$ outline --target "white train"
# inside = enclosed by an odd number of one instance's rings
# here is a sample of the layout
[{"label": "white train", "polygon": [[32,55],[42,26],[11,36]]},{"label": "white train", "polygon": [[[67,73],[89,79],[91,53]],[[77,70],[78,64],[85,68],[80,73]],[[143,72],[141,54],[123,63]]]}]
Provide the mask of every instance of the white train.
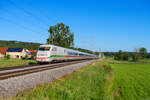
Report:
[{"label": "white train", "polygon": [[37,61],[41,63],[41,62],[45,62],[60,61],[74,60],[85,59],[93,59],[97,58],[97,56],[92,54],[81,52],[78,51],[65,48],[53,45],[40,45],[40,46],[37,52],[36,59]]}]

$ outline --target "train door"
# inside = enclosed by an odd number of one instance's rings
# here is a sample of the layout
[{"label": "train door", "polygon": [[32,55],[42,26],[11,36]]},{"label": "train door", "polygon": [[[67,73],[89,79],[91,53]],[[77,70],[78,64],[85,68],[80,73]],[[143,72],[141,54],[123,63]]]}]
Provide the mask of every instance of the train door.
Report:
[{"label": "train door", "polygon": [[52,55],[51,56],[53,60],[57,60],[57,48],[53,46],[51,52]]}]

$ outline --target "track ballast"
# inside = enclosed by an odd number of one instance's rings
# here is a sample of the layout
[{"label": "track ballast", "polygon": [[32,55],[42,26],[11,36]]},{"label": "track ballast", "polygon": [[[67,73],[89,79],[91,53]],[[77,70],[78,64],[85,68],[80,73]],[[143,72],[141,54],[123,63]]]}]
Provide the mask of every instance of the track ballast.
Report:
[{"label": "track ballast", "polygon": [[90,60],[82,60],[80,61],[76,61],[68,62],[58,63],[50,64],[42,65],[34,66],[30,66],[16,67],[1,68],[0,69],[0,80],[2,80],[14,77],[28,74],[42,71],[47,70],[48,70],[56,68],[63,67],[68,65],[77,64],[75,63],[80,63],[85,62]]}]

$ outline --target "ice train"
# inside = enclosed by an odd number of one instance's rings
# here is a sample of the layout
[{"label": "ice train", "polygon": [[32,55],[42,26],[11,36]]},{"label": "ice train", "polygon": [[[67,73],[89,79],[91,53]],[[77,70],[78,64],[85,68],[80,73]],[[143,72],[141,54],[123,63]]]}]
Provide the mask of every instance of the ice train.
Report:
[{"label": "ice train", "polygon": [[37,52],[36,58],[37,62],[43,63],[41,62],[48,62],[46,63],[56,61],[61,61],[76,60],[90,59],[94,59],[98,57],[97,56],[92,54],[81,52],[74,50],[66,48],[60,47],[61,46],[49,45],[40,45],[40,46]]}]

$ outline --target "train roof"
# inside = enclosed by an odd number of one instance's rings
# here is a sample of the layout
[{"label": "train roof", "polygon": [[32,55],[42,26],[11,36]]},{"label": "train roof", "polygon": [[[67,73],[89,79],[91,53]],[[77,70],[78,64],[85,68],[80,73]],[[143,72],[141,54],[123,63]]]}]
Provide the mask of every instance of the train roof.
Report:
[{"label": "train roof", "polygon": [[43,44],[45,45],[40,45],[40,47],[46,47],[44,46],[49,47],[54,47],[52,46],[56,47],[63,48],[68,50],[74,52],[80,53],[93,56],[97,56],[96,55],[83,52],[82,52],[75,50],[67,48],[66,48],[59,46],[48,44]]}]

